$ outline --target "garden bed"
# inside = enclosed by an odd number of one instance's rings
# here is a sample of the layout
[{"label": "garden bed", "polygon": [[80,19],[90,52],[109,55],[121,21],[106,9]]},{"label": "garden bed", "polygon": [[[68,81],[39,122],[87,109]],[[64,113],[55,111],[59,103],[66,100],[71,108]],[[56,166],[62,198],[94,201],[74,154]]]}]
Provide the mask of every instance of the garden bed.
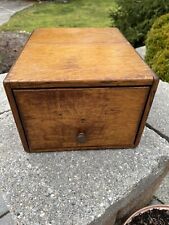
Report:
[{"label": "garden bed", "polygon": [[0,73],[4,73],[9,71],[10,68],[18,56],[23,47],[27,40],[29,36],[29,34],[28,33],[24,33],[6,32],[0,32]]}]

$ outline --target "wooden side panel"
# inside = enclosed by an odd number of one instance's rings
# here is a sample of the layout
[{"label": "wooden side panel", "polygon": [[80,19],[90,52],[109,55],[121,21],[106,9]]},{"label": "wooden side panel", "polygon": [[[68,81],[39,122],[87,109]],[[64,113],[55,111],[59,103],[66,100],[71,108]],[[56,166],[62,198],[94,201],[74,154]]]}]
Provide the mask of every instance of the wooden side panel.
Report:
[{"label": "wooden side panel", "polygon": [[[100,148],[108,148],[122,146],[133,146],[138,128],[149,92],[149,87],[133,88],[125,88],[66,88],[60,89],[14,90],[14,94],[18,107],[20,115],[31,151],[49,151],[69,149]],[[82,142],[79,142],[79,137],[82,138]]]},{"label": "wooden side panel", "polygon": [[17,106],[15,100],[15,98],[14,98],[12,90],[10,86],[10,83],[4,81],[4,86],[9,103],[13,114],[16,125],[22,142],[24,148],[26,152],[29,152],[29,149],[27,141],[23,127],[21,121]]},{"label": "wooden side panel", "polygon": [[153,102],[154,96],[156,92],[158,86],[159,80],[159,78],[154,74],[153,86],[152,84],[149,94],[149,96],[145,105],[145,107],[142,118],[140,122],[140,123],[137,135],[136,136],[135,143],[135,147],[139,144],[144,128],[149,112],[151,108],[151,106]]}]

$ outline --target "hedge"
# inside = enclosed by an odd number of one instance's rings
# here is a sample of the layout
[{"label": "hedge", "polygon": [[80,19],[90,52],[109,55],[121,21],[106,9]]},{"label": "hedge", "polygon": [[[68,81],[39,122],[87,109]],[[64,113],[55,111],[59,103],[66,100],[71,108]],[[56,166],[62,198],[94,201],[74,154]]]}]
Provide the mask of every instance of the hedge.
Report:
[{"label": "hedge", "polygon": [[147,33],[151,27],[154,22],[156,18],[169,12],[169,0],[115,0],[118,6],[118,10],[110,12],[110,15],[112,19],[112,24],[113,26],[117,26],[131,43],[134,47],[137,47],[143,45],[145,41]]},{"label": "hedge", "polygon": [[146,43],[147,50],[146,55],[146,61],[156,73],[159,77],[161,80],[169,82],[169,13],[158,18],[154,23],[151,29],[148,33]]}]

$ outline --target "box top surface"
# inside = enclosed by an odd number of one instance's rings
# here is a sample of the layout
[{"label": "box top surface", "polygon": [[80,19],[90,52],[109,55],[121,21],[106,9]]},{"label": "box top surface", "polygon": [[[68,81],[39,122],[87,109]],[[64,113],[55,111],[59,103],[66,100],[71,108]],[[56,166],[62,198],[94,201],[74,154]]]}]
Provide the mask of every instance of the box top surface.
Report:
[{"label": "box top surface", "polygon": [[25,88],[30,87],[34,87],[75,86],[100,86],[135,85],[150,85],[153,81],[153,73],[150,68],[146,65],[126,39],[122,35],[117,28],[47,28],[35,30],[24,48],[21,54],[9,73],[5,81],[10,83],[15,87],[20,87]]}]

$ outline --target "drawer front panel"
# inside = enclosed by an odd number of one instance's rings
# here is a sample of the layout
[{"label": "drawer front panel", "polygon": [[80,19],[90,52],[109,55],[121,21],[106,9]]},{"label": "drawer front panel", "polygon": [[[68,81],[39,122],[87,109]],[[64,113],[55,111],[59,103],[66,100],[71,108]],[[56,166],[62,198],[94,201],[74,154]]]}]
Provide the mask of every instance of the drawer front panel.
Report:
[{"label": "drawer front panel", "polygon": [[28,143],[30,151],[41,151],[69,149],[75,149],[87,147],[98,147],[128,146],[132,146],[134,143],[136,135],[148,96],[149,92],[149,87],[118,87],[116,88],[71,88],[49,89],[40,89],[18,90],[13,91],[16,102]]}]

